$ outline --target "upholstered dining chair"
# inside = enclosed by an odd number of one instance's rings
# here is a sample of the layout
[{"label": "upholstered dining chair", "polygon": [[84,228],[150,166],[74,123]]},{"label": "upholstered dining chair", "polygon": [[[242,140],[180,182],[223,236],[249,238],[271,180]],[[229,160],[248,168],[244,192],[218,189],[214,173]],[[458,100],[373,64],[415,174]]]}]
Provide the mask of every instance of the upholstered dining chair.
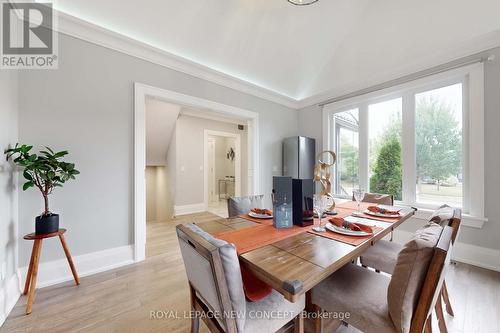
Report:
[{"label": "upholstered dining chair", "polygon": [[[194,224],[177,225],[176,230],[189,283],[190,291],[191,307],[194,313],[201,315],[192,317],[191,326],[191,333],[199,332],[199,322],[200,316],[212,332],[223,333],[273,333],[294,319],[295,332],[303,332],[303,319],[302,312],[305,306],[305,297],[294,303],[289,302],[275,290],[265,298],[256,302],[248,302],[245,297],[238,256],[234,245],[213,237]],[[279,311],[279,315],[268,316]]]},{"label": "upholstered dining chair", "polygon": [[[389,274],[393,273],[397,258],[398,253],[402,250],[403,246],[397,243],[380,240],[361,255],[360,260],[361,265],[365,267],[370,267],[374,269],[378,272],[382,271]],[[453,229],[452,242],[454,243],[458,235],[461,223],[461,210],[447,205],[441,205],[431,216],[429,221],[439,224],[443,227],[445,226],[449,226]],[[446,307],[446,311],[452,316],[454,315],[445,281],[443,284],[441,295]],[[437,304],[436,313],[439,319],[441,331],[446,331],[444,318],[440,301]]]},{"label": "upholstered dining chair", "polygon": [[444,277],[444,273],[450,258],[453,229],[447,226],[443,228],[439,224],[429,223],[415,234],[413,238],[406,244],[398,255],[397,262],[391,277],[368,270],[353,264],[348,264],[312,289],[311,300],[314,305],[327,312],[350,314],[344,316],[344,321],[362,331],[366,333],[432,333],[432,313],[439,296]]},{"label": "upholstered dining chair", "polygon": [[[368,193],[365,193],[364,197],[362,201],[363,202],[386,205],[391,205],[391,207],[394,203],[394,196],[389,194]],[[354,195],[353,195],[351,200],[355,201]]]},{"label": "upholstered dining chair", "polygon": [[252,208],[260,208],[262,207],[264,195],[254,195],[252,196],[236,197],[232,197],[228,198],[227,202],[228,208],[228,217],[234,217],[242,214],[246,214],[250,212]]}]

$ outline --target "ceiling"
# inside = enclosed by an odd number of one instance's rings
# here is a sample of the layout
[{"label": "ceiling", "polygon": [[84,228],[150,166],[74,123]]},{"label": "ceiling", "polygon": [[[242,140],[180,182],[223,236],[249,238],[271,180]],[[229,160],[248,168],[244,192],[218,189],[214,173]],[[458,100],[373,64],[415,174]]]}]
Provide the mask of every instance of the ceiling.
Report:
[{"label": "ceiling", "polygon": [[294,6],[283,0],[151,0],[142,2],[127,0],[58,0],[55,7],[61,11],[218,71],[297,100],[328,92],[344,92],[388,78],[393,74],[418,69],[425,59],[435,59],[440,54],[463,56],[459,50],[464,46],[500,29],[500,0],[424,0],[420,1],[398,0],[322,0],[310,6]]}]

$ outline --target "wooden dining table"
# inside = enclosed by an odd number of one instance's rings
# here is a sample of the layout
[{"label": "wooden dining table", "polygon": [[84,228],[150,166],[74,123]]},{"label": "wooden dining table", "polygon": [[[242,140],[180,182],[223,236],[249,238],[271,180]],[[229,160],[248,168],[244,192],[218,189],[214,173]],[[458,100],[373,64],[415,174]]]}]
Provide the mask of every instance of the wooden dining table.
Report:
[{"label": "wooden dining table", "polygon": [[[379,240],[383,238],[400,225],[414,215],[415,210],[411,208],[402,208],[400,217],[391,222],[384,222],[373,219],[363,220],[382,229],[356,246],[308,232],[301,233],[239,255],[240,263],[257,277],[282,294],[289,302],[295,302],[316,285],[346,264],[355,260],[368,248]],[[215,235],[227,231],[236,230],[253,226],[259,224],[243,217],[236,217],[197,224],[198,226],[207,232]],[[355,213],[358,208],[351,202],[337,204],[337,209],[342,210],[345,216],[348,212]],[[362,202],[362,209],[366,208],[368,204]]]}]

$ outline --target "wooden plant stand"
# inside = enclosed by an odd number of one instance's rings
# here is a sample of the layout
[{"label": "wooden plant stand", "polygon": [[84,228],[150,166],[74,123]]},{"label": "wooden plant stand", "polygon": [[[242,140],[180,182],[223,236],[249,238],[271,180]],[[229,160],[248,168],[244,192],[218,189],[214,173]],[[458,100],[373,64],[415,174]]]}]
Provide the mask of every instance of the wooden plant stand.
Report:
[{"label": "wooden plant stand", "polygon": [[28,298],[26,310],[27,315],[32,312],[32,306],[34,301],[39,262],[43,239],[50,238],[58,236],[60,240],[74,278],[76,285],[80,284],[79,278],[63,234],[66,232],[66,229],[59,229],[58,231],[53,233],[36,235],[35,233],[31,233],[24,236],[24,240],[34,240],[34,242],[29,266],[26,279],[23,295],[28,294]]}]

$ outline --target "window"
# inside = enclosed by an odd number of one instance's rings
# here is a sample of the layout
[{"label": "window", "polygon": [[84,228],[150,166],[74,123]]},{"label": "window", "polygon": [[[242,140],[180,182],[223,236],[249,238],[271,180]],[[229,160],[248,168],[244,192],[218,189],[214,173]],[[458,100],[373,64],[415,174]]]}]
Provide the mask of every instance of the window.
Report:
[{"label": "window", "polygon": [[359,187],[359,143],[358,128],[359,120],[358,109],[354,109],[347,111],[338,113],[334,115],[335,126],[336,144],[335,150],[337,155],[337,162],[336,166],[337,170],[335,180],[335,194],[342,196],[349,196],[352,191],[355,187]]},{"label": "window", "polygon": [[462,84],[453,85],[420,93],[415,96],[415,133],[416,155],[416,196],[417,202],[426,203],[444,203],[461,207],[463,199],[463,185],[462,112]]},{"label": "window", "polygon": [[396,200],[402,200],[402,162],[401,153],[402,131],[402,99],[398,98],[374,104],[368,105],[368,120],[369,128],[368,132],[369,142],[369,191],[375,193],[386,193],[394,195]]},{"label": "window", "polygon": [[334,182],[335,194],[342,197],[351,197],[353,188],[360,187],[372,192],[393,194],[399,203],[418,207],[422,209],[434,209],[443,204],[461,207],[465,215],[482,225],[484,212],[484,77],[482,63],[464,67],[346,100],[326,105],[324,109],[325,129],[325,149],[333,149],[337,154]]}]

